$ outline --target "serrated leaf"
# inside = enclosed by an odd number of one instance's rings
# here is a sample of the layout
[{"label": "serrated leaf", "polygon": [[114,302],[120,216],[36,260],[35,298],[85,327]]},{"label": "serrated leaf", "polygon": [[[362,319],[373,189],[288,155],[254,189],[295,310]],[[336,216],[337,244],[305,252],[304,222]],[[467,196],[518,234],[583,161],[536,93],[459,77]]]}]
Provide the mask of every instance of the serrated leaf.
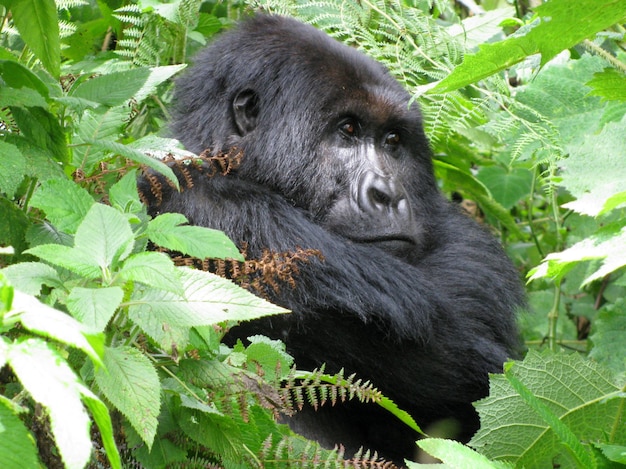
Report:
[{"label": "serrated leaf", "polygon": [[[15,107],[11,109],[12,115],[22,134],[27,140],[27,145],[31,145],[36,147],[37,151],[46,151],[55,161],[65,162],[68,158],[68,152],[67,143],[65,139],[65,131],[60,125],[56,116],[47,110],[39,107],[25,108]],[[24,155],[29,156],[25,149],[20,146],[20,149]]]},{"label": "serrated leaf", "polygon": [[13,88],[7,86],[0,88],[0,107],[18,106],[23,107],[35,107],[49,108],[45,99],[38,91],[28,87]]},{"label": "serrated leaf", "polygon": [[138,92],[134,95],[134,99],[140,102],[150,95],[153,94],[158,86],[169,79],[174,75],[184,69],[188,65],[184,64],[179,64],[175,65],[171,65],[149,68],[149,75]]},{"label": "serrated leaf", "polygon": [[[91,332],[86,329],[83,325],[68,315],[42,303],[36,298],[14,290],[13,312],[19,313],[18,318],[25,329],[77,348],[85,352],[97,365],[102,363],[98,352],[94,347],[94,343],[101,351],[102,339],[98,345]],[[88,338],[92,339],[91,343]]]},{"label": "serrated leaf", "polygon": [[[623,414],[620,410],[624,405],[621,387],[615,383],[612,375],[596,363],[577,354],[568,355],[542,354],[530,350],[524,362],[515,362],[509,372],[526,387],[539,402],[576,436],[577,440],[584,443],[595,442],[623,441],[626,436],[626,427]],[[577,467],[554,431],[538,413],[531,410],[527,403],[503,375],[491,375],[490,380],[490,396],[475,404],[481,419],[481,428],[469,444],[488,458],[514,462],[517,467],[553,467],[553,463],[559,463],[563,467]]]},{"label": "serrated leaf", "polygon": [[601,72],[596,73],[593,78],[586,85],[593,89],[588,93],[593,96],[600,96],[604,102],[604,100],[626,101],[626,75],[613,68],[607,68]]},{"label": "serrated leaf", "polygon": [[624,373],[626,370],[626,342],[623,337],[626,337],[626,300],[620,298],[613,304],[605,305],[600,311],[594,321],[593,327],[594,331],[590,338],[593,345],[589,355],[593,359],[617,373]]},{"label": "serrated leaf", "polygon": [[96,369],[95,376],[97,385],[106,397],[128,420],[149,448],[151,448],[156,433],[161,403],[160,398],[160,383],[157,373],[152,364],[139,350],[129,347],[110,347],[105,350],[104,359],[105,369]]},{"label": "serrated leaf", "polygon": [[[456,441],[434,438],[427,438],[416,442],[420,448],[443,462],[445,468],[456,469],[497,469],[512,468],[513,465],[495,461],[491,461],[484,456]],[[408,462],[408,467],[418,469],[423,465]]]},{"label": "serrated leaf", "polygon": [[59,31],[56,6],[53,0],[8,0],[8,4],[12,14],[12,18],[22,38],[53,77],[58,78],[60,74],[60,57],[61,59]]},{"label": "serrated leaf", "polygon": [[71,290],[66,302],[68,309],[72,316],[90,329],[96,332],[103,332],[109,321],[119,306],[123,298],[124,294],[123,290],[119,287],[97,288],[88,288],[76,287]]},{"label": "serrated leaf", "polygon": [[581,0],[574,2],[570,0],[552,0],[536,8],[537,18],[525,30],[525,35],[518,34],[498,43],[481,45],[479,52],[465,57],[464,62],[430,91],[437,93],[448,92],[469,85],[510,67],[531,55],[541,53],[541,65],[544,65],[561,51],[574,46],[596,33],[605,29],[621,21],[625,16],[626,0]]},{"label": "serrated leaf", "polygon": [[136,68],[128,70],[101,75],[95,77],[84,81],[71,90],[71,96],[81,98],[93,102],[102,104],[110,107],[119,106],[124,104],[136,95],[136,94],[144,85],[150,75],[150,70],[146,68]]},{"label": "serrated leaf", "polygon": [[232,241],[221,231],[198,226],[187,225],[187,220],[183,215],[176,213],[166,213],[158,216],[149,222],[146,234],[150,240],[159,246],[201,259],[210,258],[245,260]]},{"label": "serrated leaf", "polygon": [[31,205],[41,209],[46,213],[46,217],[57,229],[71,234],[75,233],[78,226],[85,216],[91,207],[95,202],[92,196],[84,189],[74,182],[68,179],[51,179],[44,182],[38,187],[31,200]]},{"label": "serrated leaf", "polygon": [[28,249],[25,253],[35,256],[50,263],[67,269],[87,279],[97,279],[101,277],[102,273],[100,267],[88,253],[77,251],[76,249],[58,244],[44,244]]},{"label": "serrated leaf", "polygon": [[109,189],[109,199],[111,205],[124,213],[141,213],[145,207],[140,200],[137,189],[137,170],[133,169],[126,174]]},{"label": "serrated leaf", "polygon": [[7,86],[17,89],[24,87],[27,87],[37,91],[41,95],[47,98],[49,95],[49,91],[47,86],[40,78],[27,68],[14,60],[0,60],[0,75],[6,83]]},{"label": "serrated leaf", "polygon": [[41,466],[39,461],[37,447],[32,435],[26,428],[18,416],[14,414],[8,404],[11,403],[4,396],[0,396],[0,458],[3,468],[8,469],[36,468]]},{"label": "serrated leaf", "polygon": [[166,177],[173,183],[175,187],[179,187],[179,183],[177,178],[171,169],[161,161],[151,157],[129,145],[125,145],[111,140],[95,140],[88,142],[97,150],[101,150],[120,155],[138,163],[146,166],[162,174]]},{"label": "serrated leaf", "polygon": [[181,349],[188,341],[189,328],[196,326],[211,325],[226,321],[237,321],[248,320],[274,314],[289,312],[255,296],[228,280],[207,272],[183,268],[178,268],[184,288],[184,296],[162,290],[152,289],[137,289],[133,294],[132,301],[129,307],[129,317],[151,337],[165,349],[170,350],[175,343]]},{"label": "serrated leaf", "polygon": [[[562,162],[563,171],[561,180],[559,184],[568,190],[577,199],[563,206],[589,216],[597,216],[616,206],[626,189],[626,167],[623,163],[623,158],[626,147],[626,117],[619,122],[608,123],[599,134],[585,134],[583,140],[567,147],[570,156]],[[589,155],[594,155],[593,162],[593,171],[589,171]]]},{"label": "serrated leaf", "polygon": [[110,414],[108,409],[104,403],[87,388],[82,388],[83,401],[88,408],[99,429],[103,445],[108,459],[113,469],[121,469],[122,466],[117,446],[115,442]]},{"label": "serrated leaf", "polygon": [[550,278],[561,279],[577,263],[598,259],[603,260],[597,270],[585,278],[581,286],[582,287],[609,274],[626,265],[626,251],[624,247],[626,243],[626,226],[622,227],[613,225],[609,225],[596,233],[586,238],[561,252],[552,253],[545,257],[541,264],[530,272],[530,280],[541,278]]},{"label": "serrated leaf", "polygon": [[80,399],[81,383],[62,356],[45,342],[39,339],[31,338],[12,344],[9,350],[9,364],[21,383],[34,399],[47,409],[50,417],[50,425],[55,441],[66,468],[82,469],[91,457],[90,419]]},{"label": "serrated leaf", "polygon": [[[103,142],[116,140],[120,137],[121,131],[129,112],[127,106],[118,106],[106,109],[89,109],[85,110],[80,120],[74,143],[75,143],[74,153],[72,163],[73,165],[82,169],[89,175],[99,162],[103,160],[107,155],[106,148]],[[123,144],[117,144],[123,147]]]},{"label": "serrated leaf", "polygon": [[24,178],[26,172],[26,161],[24,156],[16,146],[6,142],[0,141],[0,155],[3,155],[0,159],[0,193],[4,193],[8,198],[12,198]]},{"label": "serrated leaf", "polygon": [[153,288],[160,289],[181,295],[183,294],[183,286],[178,273],[171,259],[166,255],[162,253],[152,252],[142,252],[129,257],[124,263],[118,274],[121,278],[127,281],[135,281],[140,282]]},{"label": "serrated leaf", "polygon": [[110,270],[118,262],[123,260],[131,253],[134,243],[134,235],[127,219],[117,209],[98,203],[93,205],[78,228],[75,237],[75,251],[84,255],[89,255],[93,260],[103,271]]}]

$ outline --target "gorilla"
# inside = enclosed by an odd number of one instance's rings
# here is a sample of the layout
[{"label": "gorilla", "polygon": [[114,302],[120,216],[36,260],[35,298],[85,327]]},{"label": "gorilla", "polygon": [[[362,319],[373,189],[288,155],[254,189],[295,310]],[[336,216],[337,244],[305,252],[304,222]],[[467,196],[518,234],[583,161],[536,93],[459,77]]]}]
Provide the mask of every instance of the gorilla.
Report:
[{"label": "gorilla", "polygon": [[[194,173],[194,186],[180,192],[165,187],[160,201],[148,201],[151,213],[180,212],[187,216],[189,223],[222,230],[254,259],[268,251],[280,253],[312,248],[321,254],[299,264],[293,284],[269,291],[270,299],[294,313],[244,323],[232,329],[229,336],[242,339],[258,333],[284,341],[299,369],[312,369],[325,363],[327,372],[344,371],[370,381],[401,408],[409,412],[422,427],[451,418],[458,422],[460,440],[467,440],[479,426],[472,402],[488,394],[488,373],[501,372],[503,362],[518,352],[515,312],[525,304],[519,276],[496,240],[439,192],[420,113],[409,94],[381,64],[308,25],[286,17],[259,15],[223,34],[196,57],[194,65],[176,83],[173,133],[189,150],[199,153],[209,149],[215,154],[237,147],[243,154],[237,170],[207,178]],[[329,447],[342,443],[348,452],[364,447],[398,463],[415,455],[417,434],[378,406],[352,402],[314,409],[307,407],[288,420],[294,430]]]}]

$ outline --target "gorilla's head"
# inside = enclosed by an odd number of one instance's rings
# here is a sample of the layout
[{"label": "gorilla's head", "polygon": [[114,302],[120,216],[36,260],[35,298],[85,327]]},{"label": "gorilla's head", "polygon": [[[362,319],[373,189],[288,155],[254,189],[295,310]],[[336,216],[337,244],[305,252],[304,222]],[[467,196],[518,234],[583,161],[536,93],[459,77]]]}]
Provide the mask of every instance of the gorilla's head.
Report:
[{"label": "gorilla's head", "polygon": [[287,18],[275,16],[259,16],[244,22],[234,34],[225,33],[196,58],[195,66],[177,83],[177,114],[174,127],[176,136],[192,151],[199,152],[209,149],[218,152],[236,146],[242,148],[244,156],[237,176],[269,187],[309,213],[313,220],[330,231],[360,243],[371,243],[400,256],[417,252],[424,241],[425,222],[437,190],[428,146],[417,107],[410,104],[410,96],[383,66],[361,53],[336,41],[312,27]]}]

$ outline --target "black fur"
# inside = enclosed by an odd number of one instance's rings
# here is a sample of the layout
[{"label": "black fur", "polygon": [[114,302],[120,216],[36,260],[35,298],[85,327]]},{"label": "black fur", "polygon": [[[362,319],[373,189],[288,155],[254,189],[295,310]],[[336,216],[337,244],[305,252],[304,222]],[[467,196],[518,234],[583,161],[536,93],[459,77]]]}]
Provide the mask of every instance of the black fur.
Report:
[{"label": "black fur", "polygon": [[[236,243],[247,243],[248,258],[259,257],[264,247],[279,253],[308,247],[319,250],[324,257],[300,264],[294,287],[287,286],[274,293],[274,302],[293,310],[293,314],[247,323],[232,331],[240,338],[259,333],[284,340],[300,369],[310,369],[326,362],[328,373],[344,369],[370,381],[414,417],[421,426],[452,416],[462,424],[461,439],[471,436],[478,423],[471,403],[488,393],[488,373],[501,371],[503,362],[514,353],[518,344],[514,313],[524,302],[518,275],[494,238],[440,195],[433,174],[430,152],[417,107],[409,104],[410,96],[380,64],[309,26],[288,18],[259,16],[220,37],[196,58],[195,65],[177,82],[174,132],[187,148],[198,153],[210,147],[215,153],[236,146],[244,150],[241,165],[233,174],[198,180],[194,188],[181,193],[169,192],[156,210],[184,212],[191,223],[224,230]],[[314,411],[307,409],[290,421],[294,429],[327,445],[342,443],[351,451],[363,445],[397,461],[414,456],[417,435],[375,406],[353,404]]]}]

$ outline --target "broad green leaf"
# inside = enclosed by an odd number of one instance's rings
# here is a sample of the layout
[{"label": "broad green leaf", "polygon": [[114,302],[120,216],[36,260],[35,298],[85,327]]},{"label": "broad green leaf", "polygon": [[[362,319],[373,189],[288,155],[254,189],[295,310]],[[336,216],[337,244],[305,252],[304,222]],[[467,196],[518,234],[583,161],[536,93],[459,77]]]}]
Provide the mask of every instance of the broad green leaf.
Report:
[{"label": "broad green leaf", "polygon": [[139,213],[143,211],[144,207],[139,198],[137,187],[137,170],[133,169],[126,174],[109,189],[109,200],[112,206],[125,213]]},{"label": "broad green leaf", "polygon": [[16,106],[23,107],[38,107],[47,108],[48,106],[44,97],[37,91],[31,88],[24,86],[20,88],[13,88],[6,86],[0,88],[0,107]]},{"label": "broad green leaf", "polygon": [[17,146],[0,140],[0,193],[4,193],[8,198],[12,198],[19,186],[23,180],[26,173],[26,159]]},{"label": "broad green leaf", "polygon": [[121,303],[125,292],[119,287],[97,288],[88,288],[76,287],[71,290],[67,300],[67,307],[72,316],[90,329],[96,332],[102,332]]},{"label": "broad green leaf", "polygon": [[585,84],[592,89],[589,94],[595,96],[600,96],[604,100],[626,101],[626,75],[613,68],[606,68],[601,72],[595,73],[593,79]]},{"label": "broad green leaf", "polygon": [[15,469],[34,468],[41,467],[38,456],[37,447],[32,435],[26,428],[18,416],[14,414],[12,410],[9,406],[10,401],[3,396],[0,396],[0,461],[2,461],[2,467],[6,469]]},{"label": "broad green leaf", "polygon": [[118,449],[114,437],[111,419],[107,406],[87,388],[82,388],[83,401],[89,410],[99,429],[103,445],[108,459],[113,469],[121,469],[122,466]]},{"label": "broad green leaf", "polygon": [[26,232],[31,222],[23,210],[6,198],[0,196],[0,219],[3,221],[0,224],[0,245],[13,247],[16,253],[22,252],[27,246],[25,240]]},{"label": "broad green leaf", "polygon": [[16,290],[14,293],[13,312],[19,313],[18,318],[24,328],[28,330],[77,348],[85,352],[97,365],[102,363],[99,355],[94,346],[101,350],[102,342],[98,346],[98,341],[87,328],[67,314],[42,303],[36,298]]},{"label": "broad green leaf", "polygon": [[118,262],[125,259],[131,253],[134,242],[134,235],[126,218],[117,209],[98,203],[93,205],[76,231],[74,250],[85,255],[89,255],[98,266],[104,271],[110,270]]},{"label": "broad green leaf", "polygon": [[123,280],[140,282],[150,287],[163,290],[182,295],[183,293],[183,285],[179,278],[179,274],[172,261],[168,256],[162,253],[152,252],[143,252],[130,256],[124,263],[118,274]]},{"label": "broad green leaf", "polygon": [[11,265],[5,268],[1,271],[14,286],[24,293],[34,296],[40,295],[42,285],[46,285],[52,287],[62,287],[62,282],[56,270],[50,266],[46,264],[38,262],[25,262]]},{"label": "broad green leaf", "polygon": [[172,170],[166,165],[163,162],[151,157],[129,145],[125,145],[114,141],[104,139],[106,140],[96,140],[88,142],[94,147],[95,151],[105,151],[120,155],[138,163],[146,166],[162,174],[166,177],[177,187],[179,186],[178,180]]},{"label": "broad green leaf", "polygon": [[[427,438],[416,442],[420,448],[443,462],[445,468],[456,469],[497,469],[512,468],[513,464],[508,464],[496,461],[492,461],[468,447],[456,441],[434,438]],[[408,462],[408,469],[419,469],[423,465]]]},{"label": "broad green leaf", "polygon": [[58,78],[60,74],[60,57],[61,59],[59,31],[56,6],[54,0],[6,0],[11,11],[13,20],[22,38],[52,76]]},{"label": "broad green leaf", "polygon": [[453,24],[447,28],[446,32],[465,46],[468,51],[483,43],[492,42],[496,36],[502,35],[502,27],[499,25],[505,20],[515,16],[515,12],[514,8],[510,6],[499,8],[484,12],[483,14],[466,17],[459,23]]},{"label": "broad green leaf", "polygon": [[595,319],[593,325],[593,333],[590,338],[593,346],[589,354],[591,358],[618,373],[623,373],[626,369],[626,341],[624,337],[626,329],[626,300],[622,298],[617,300],[614,304],[608,304],[603,307]]},{"label": "broad green leaf", "polygon": [[84,218],[88,211],[95,202],[92,196],[84,189],[69,179],[52,179],[44,181],[34,194],[31,200],[31,205],[41,209],[46,213],[46,217],[57,229],[71,234],[75,233],[78,226]]},{"label": "broad green leaf", "polygon": [[134,95],[134,99],[139,102],[143,101],[147,97],[156,91],[157,86],[171,78],[174,75],[185,68],[187,64],[180,64],[176,65],[172,65],[149,68],[149,75],[138,92]]},{"label": "broad green leaf", "polygon": [[541,278],[553,278],[560,279],[577,263],[598,259],[603,260],[598,269],[590,275],[585,278],[581,286],[581,288],[595,280],[601,279],[607,275],[626,265],[626,251],[624,247],[626,243],[626,227],[609,225],[593,235],[586,238],[563,251],[549,254],[540,265],[531,271],[529,279],[533,280]]},{"label": "broad green leaf", "polygon": [[82,469],[90,459],[92,446],[89,429],[90,425],[89,417],[80,399],[82,386],[77,377],[62,356],[45,342],[39,339],[31,338],[12,344],[9,350],[9,364],[19,380],[35,401],[43,405],[48,411],[52,433],[61,456],[66,467],[72,469]]},{"label": "broad green leaf", "polygon": [[[48,110],[38,107],[27,108],[15,107],[12,110],[12,116],[17,124],[23,136],[28,140],[28,144],[33,145],[41,151],[44,150],[48,152],[54,160],[61,162],[67,161],[68,157],[68,149],[64,130],[59,123],[58,118]],[[29,156],[24,148],[18,146],[23,154]]]},{"label": "broad green leaf", "polygon": [[464,62],[430,91],[437,93],[448,92],[469,85],[510,67],[531,55],[541,53],[541,65],[544,65],[563,50],[570,48],[595,34],[621,21],[626,15],[626,0],[579,0],[575,2],[568,0],[552,0],[536,8],[537,16],[532,23],[504,41],[493,44],[482,44],[478,52],[465,57]]},{"label": "broad green leaf", "polygon": [[150,75],[150,70],[146,68],[136,68],[134,69],[97,76],[88,80],[84,81],[70,91],[71,96],[80,98],[105,105],[109,107],[119,106],[124,104],[136,95],[136,94],[144,85]]},{"label": "broad green leaf", "polygon": [[[611,373],[604,369],[595,362],[577,354],[555,354],[530,351],[523,362],[515,362],[508,371],[553,415],[576,436],[577,440],[585,444],[589,442],[606,443],[613,441],[626,441],[626,427],[623,414],[620,410],[625,405],[621,387],[615,381]],[[544,418],[530,408],[526,399],[522,398],[504,375],[491,375],[490,380],[490,396],[476,403],[481,420],[481,428],[470,442],[471,446],[490,459],[514,462],[516,467],[526,467],[530,468],[551,467],[555,463],[565,467],[577,467],[572,456],[563,446],[561,440]]]},{"label": "broad green leaf", "polygon": [[[612,122],[607,124],[599,134],[586,133],[581,143],[577,143],[566,147],[571,155],[562,162],[563,169],[562,178],[559,184],[567,189],[577,199],[563,206],[589,216],[597,216],[616,206],[622,199],[626,189],[626,166],[624,162],[624,156],[626,149],[626,117],[619,122]],[[590,171],[589,155],[593,155],[593,171]]]},{"label": "broad green leaf", "polygon": [[[85,110],[80,120],[74,143],[75,145],[72,163],[73,165],[82,169],[89,175],[95,169],[96,165],[106,157],[108,148],[103,143],[109,141],[113,142],[120,137],[122,130],[129,113],[128,106],[118,106],[107,109],[89,109]],[[123,148],[124,144],[116,144]]]},{"label": "broad green leaf", "polygon": [[178,268],[185,292],[182,296],[167,291],[147,288],[134,290],[129,307],[129,317],[151,337],[164,348],[170,350],[174,344],[181,348],[188,342],[189,328],[196,326],[211,325],[226,321],[238,321],[254,319],[268,315],[283,313],[288,311],[255,296],[228,280],[207,272],[183,268]]},{"label": "broad green leaf", "polygon": [[[24,87],[30,88],[36,91],[41,95],[46,98],[49,96],[49,91],[47,85],[36,75],[26,67],[13,60],[0,60],[0,75],[8,87],[18,89]],[[11,0],[15,2],[19,0]]]},{"label": "broad green leaf", "polygon": [[101,277],[103,273],[100,267],[90,253],[81,251],[70,247],[58,244],[44,244],[33,247],[24,252],[36,256],[50,263],[67,269],[87,279],[97,279]]},{"label": "broad green leaf", "polygon": [[160,384],[158,375],[149,359],[138,350],[130,347],[110,347],[105,350],[104,359],[105,369],[97,369],[95,373],[96,383],[105,396],[128,420],[150,449],[152,445],[158,425],[158,417],[160,410]]},{"label": "broad green leaf", "polygon": [[176,213],[166,213],[158,216],[149,222],[146,233],[150,240],[159,246],[201,259],[212,258],[245,260],[234,244],[223,232],[203,227],[186,225],[187,220],[183,215]]},{"label": "broad green leaf", "polygon": [[529,194],[533,181],[533,174],[528,170],[521,168],[513,169],[509,171],[499,166],[487,166],[480,169],[476,177],[480,181],[488,188],[496,201],[500,203],[506,210],[510,210],[518,201]]}]

